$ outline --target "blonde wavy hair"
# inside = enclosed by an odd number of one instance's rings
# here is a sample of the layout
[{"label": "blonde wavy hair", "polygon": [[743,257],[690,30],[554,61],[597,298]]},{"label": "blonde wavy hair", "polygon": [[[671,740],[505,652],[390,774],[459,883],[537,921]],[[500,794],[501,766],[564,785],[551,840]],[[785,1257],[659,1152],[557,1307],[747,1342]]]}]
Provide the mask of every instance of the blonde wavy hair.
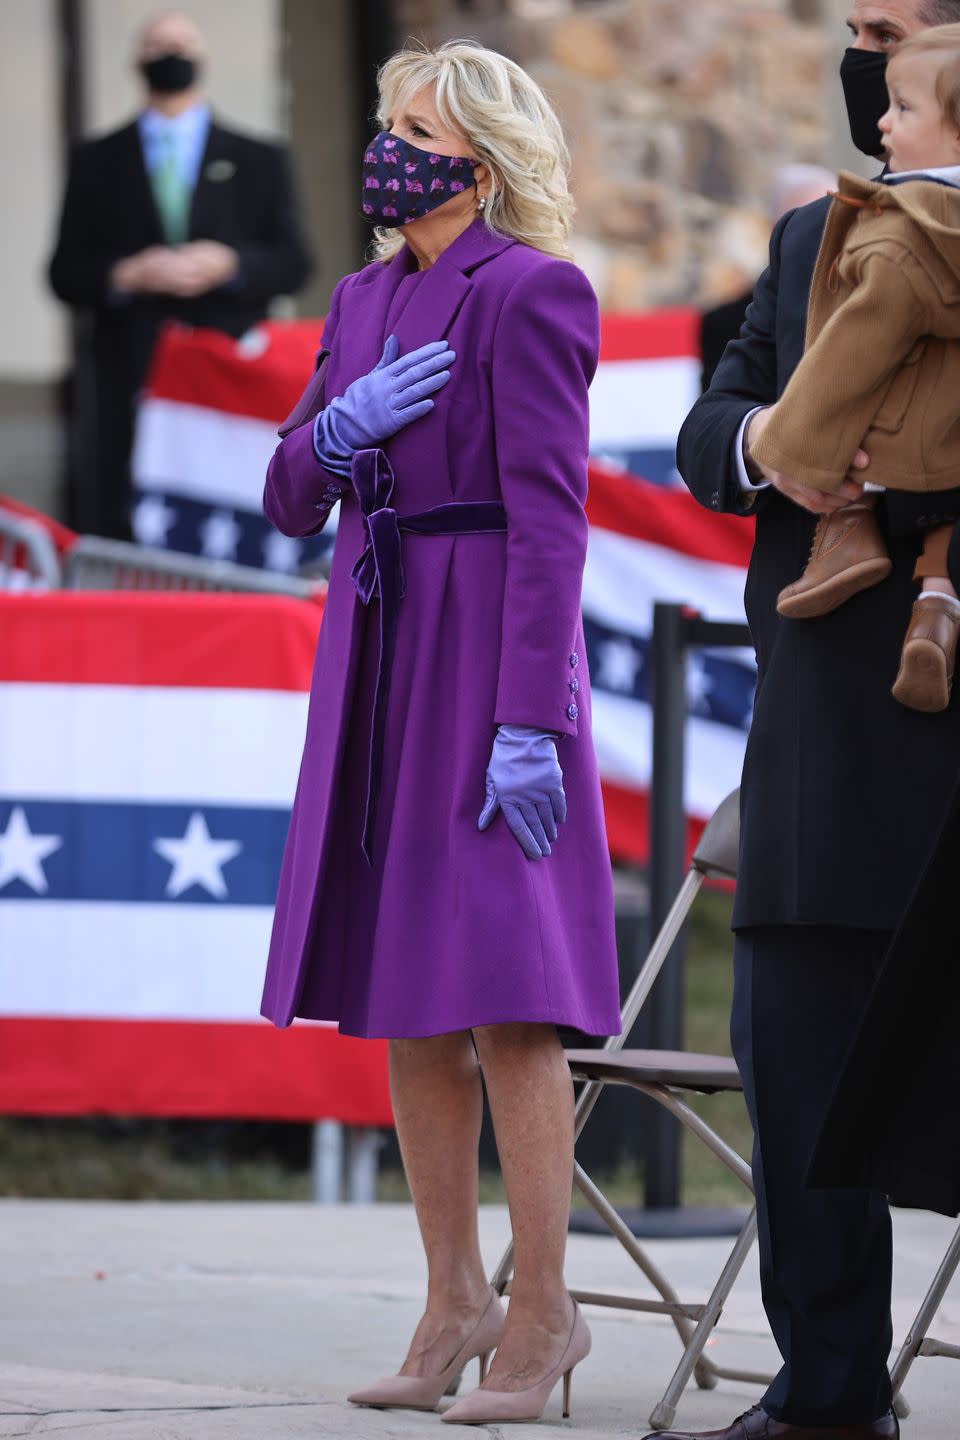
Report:
[{"label": "blonde wavy hair", "polygon": [[[378,122],[386,130],[416,92],[430,86],[441,121],[467,138],[471,152],[491,173],[491,191],[483,216],[489,228],[556,257],[570,259],[568,240],[575,205],[569,190],[570,159],[560,122],[541,88],[513,61],[472,41],[455,39],[434,49],[409,46],[388,59],[379,72]],[[401,228],[376,228],[373,258],[388,261],[405,244]]]}]

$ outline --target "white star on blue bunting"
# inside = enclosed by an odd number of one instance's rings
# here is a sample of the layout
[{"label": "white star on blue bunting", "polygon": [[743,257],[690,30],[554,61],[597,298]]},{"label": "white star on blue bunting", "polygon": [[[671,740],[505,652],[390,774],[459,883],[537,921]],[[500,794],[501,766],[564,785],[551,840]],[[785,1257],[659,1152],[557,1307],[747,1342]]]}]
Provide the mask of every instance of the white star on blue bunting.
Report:
[{"label": "white star on blue bunting", "polygon": [[154,843],[154,850],[173,867],[166,888],[167,898],[176,899],[193,885],[199,885],[215,898],[224,899],[228,893],[222,870],[225,865],[239,854],[243,847],[240,842],[228,840],[221,841],[211,838],[205,818],[199,811],[190,816],[185,835],[181,838],[159,838]]},{"label": "white star on blue bunting", "polygon": [[292,573],[296,571],[300,562],[302,547],[301,541],[271,529],[264,537],[262,549],[266,567],[271,570],[286,573]]},{"label": "white star on blue bunting", "polygon": [[9,818],[6,830],[0,837],[0,890],[18,878],[38,894],[47,893],[49,886],[41,863],[63,846],[62,836],[36,835],[31,832],[25,811],[20,805],[13,809]]},{"label": "white star on blue bunting", "polygon": [[627,637],[603,641],[598,647],[599,671],[597,679],[598,686],[632,695],[635,687],[637,676],[643,664],[643,658],[637,647]]},{"label": "white star on blue bunting", "polygon": [[713,679],[708,675],[704,658],[695,653],[688,656],[687,675],[687,694],[689,707],[695,713],[702,715],[709,715],[711,710],[710,697],[715,687]]},{"label": "white star on blue bunting", "polygon": [[218,560],[234,560],[243,533],[234,515],[230,511],[214,510],[207,518],[200,527],[203,554],[208,558]]},{"label": "white star on blue bunting", "polygon": [[136,540],[144,546],[163,548],[167,546],[169,529],[176,523],[177,512],[165,503],[162,497],[153,495],[145,495],[134,508],[131,518],[132,529]]}]

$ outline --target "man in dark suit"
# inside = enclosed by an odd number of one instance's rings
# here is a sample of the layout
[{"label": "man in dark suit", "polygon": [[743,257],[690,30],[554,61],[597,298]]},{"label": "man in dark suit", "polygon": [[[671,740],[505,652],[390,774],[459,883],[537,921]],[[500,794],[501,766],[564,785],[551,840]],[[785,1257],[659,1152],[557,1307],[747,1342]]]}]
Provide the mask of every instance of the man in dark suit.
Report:
[{"label": "man in dark suit", "polygon": [[129,463],[136,396],[143,383],[158,331],[171,318],[238,336],[264,317],[271,298],[300,289],[312,265],[301,231],[287,155],[282,148],[226,129],[214,119],[199,87],[206,49],[196,25],[185,15],[172,11],[150,22],[141,35],[135,62],[147,88],[144,111],[120,130],[80,145],[72,156],[50,279],[58,298],[92,313],[94,397],[81,390],[85,415],[71,462],[70,519],[76,527],[117,538],[129,537]]},{"label": "man in dark suit", "polygon": [[[755,1135],[754,1163],[763,1300],[784,1363],[759,1406],[715,1434],[718,1440],[885,1440],[898,1434],[887,1369],[890,1345],[891,1227],[886,1196],[870,1189],[814,1190],[805,1186],[809,1161],[833,1088],[888,943],[942,819],[960,755],[960,703],[935,716],[911,711],[891,698],[901,640],[915,595],[912,574],[923,528],[954,518],[960,510],[956,491],[919,499],[889,493],[882,504],[893,566],[891,577],[818,621],[780,620],[776,595],[806,563],[817,515],[861,494],[861,484],[849,479],[840,498],[804,491],[785,475],[759,470],[749,450],[802,355],[810,282],[830,201],[822,200],[786,215],[773,232],[769,267],[758,283],[740,338],[728,347],[707,393],[697,402],[680,435],[678,465],[694,496],[711,509],[756,516],[756,538],[744,596],[758,657],[758,688],[742,783],[740,864],[735,909],[735,983],[731,1032]],[[854,139],[869,154],[881,151],[876,122],[886,107],[883,54],[907,34],[960,16],[960,0],[853,0],[849,24],[854,39],[841,70]],[[855,477],[869,477],[869,457],[861,452],[855,460]]]}]

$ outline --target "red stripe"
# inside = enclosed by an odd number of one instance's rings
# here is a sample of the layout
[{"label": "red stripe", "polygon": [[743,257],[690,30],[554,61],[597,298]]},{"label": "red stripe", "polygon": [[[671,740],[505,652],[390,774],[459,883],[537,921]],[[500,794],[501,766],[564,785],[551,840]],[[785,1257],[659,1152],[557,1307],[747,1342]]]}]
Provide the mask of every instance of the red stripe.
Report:
[{"label": "red stripe", "polygon": [[[649,792],[630,788],[604,779],[602,787],[609,850],[614,859],[645,866],[649,859]],[[705,820],[691,817],[688,821],[687,838],[687,860],[691,856],[705,827]]]},{"label": "red stripe", "polygon": [[700,358],[700,317],[697,311],[685,307],[644,312],[607,312],[601,315],[601,337],[600,362],[647,359]]},{"label": "red stripe", "polygon": [[259,353],[249,348],[249,342],[239,342],[219,332],[171,325],[162,334],[155,349],[147,382],[147,395],[225,413],[259,419],[279,425],[296,403],[313,369],[323,327],[323,320],[302,320],[291,322],[267,322],[256,328],[268,345]]},{"label": "red stripe", "polygon": [[259,1118],[285,1120],[337,1119],[350,1125],[391,1125],[385,1042],[356,1040],[325,1027],[302,1023],[282,1032],[267,1023],[244,1025],[157,1022],[0,1018],[0,1111],[7,1113],[64,1115],[88,1113]]},{"label": "red stripe", "polygon": [[322,606],[284,597],[232,594],[144,593],[70,591],[33,595],[0,595],[0,682],[251,688],[296,691],[309,689]]},{"label": "red stripe", "polygon": [[754,527],[751,519],[711,512],[698,504],[686,490],[672,490],[640,480],[591,460],[589,472],[590,482],[587,513],[591,526],[616,532],[703,560],[746,568],[752,551]]},{"label": "red stripe", "polygon": [[[259,354],[219,332],[170,325],[159,337],[147,382],[147,396],[279,424],[295,404],[311,372],[323,327],[323,319],[288,322],[268,322],[257,328],[268,346]],[[601,318],[601,362],[699,357],[699,316],[695,310],[677,308],[643,313],[605,313]]]}]

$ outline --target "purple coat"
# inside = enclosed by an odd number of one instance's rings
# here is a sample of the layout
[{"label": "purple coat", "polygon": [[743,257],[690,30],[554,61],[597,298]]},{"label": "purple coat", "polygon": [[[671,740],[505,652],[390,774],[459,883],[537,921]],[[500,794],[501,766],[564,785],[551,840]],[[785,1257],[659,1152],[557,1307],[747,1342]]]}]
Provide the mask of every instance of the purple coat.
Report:
[{"label": "purple coat", "polygon": [[[599,356],[596,296],[579,268],[491,232],[479,219],[422,273],[406,246],[389,264],[376,263],[340,282],[332,298],[322,343],[330,352],[324,392],[333,397],[378,362],[386,335],[396,333],[402,353],[445,337],[458,355],[433,411],[383,445],[397,478],[392,504],[400,518],[454,502],[500,502],[506,511],[507,533],[401,534],[403,588],[382,738],[382,766],[369,865],[362,850],[381,639],[379,598],[363,604],[351,576],[369,535],[355,491],[344,497],[316,660],[303,760],[282,870],[261,1011],[283,1026],[297,1016],[338,1022],[344,1034],[413,1038],[501,1022],[553,1022],[603,1036],[620,1030],[610,868],[594,749],[580,607],[586,541],[588,389]],[[550,858],[529,862],[499,815],[486,833],[476,829],[496,725],[509,722],[556,731],[569,813]],[[268,469],[265,513],[288,536],[320,531],[341,483],[318,465],[308,424],[283,438]]]}]

